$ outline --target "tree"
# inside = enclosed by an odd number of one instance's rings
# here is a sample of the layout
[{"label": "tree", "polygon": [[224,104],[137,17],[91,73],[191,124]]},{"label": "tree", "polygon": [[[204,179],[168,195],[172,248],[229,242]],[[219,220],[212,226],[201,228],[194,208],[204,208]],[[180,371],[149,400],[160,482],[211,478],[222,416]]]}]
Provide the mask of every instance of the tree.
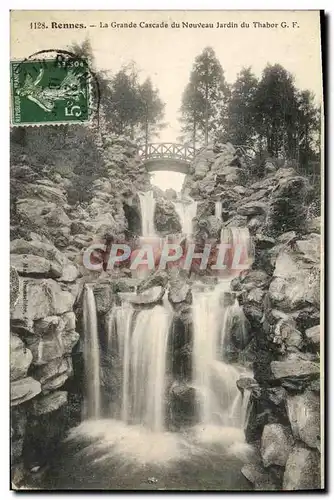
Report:
[{"label": "tree", "polygon": [[254,99],[255,111],[255,128],[258,135],[258,143],[259,149],[265,148],[270,154],[277,157],[282,155],[292,157],[295,146],[295,122],[297,114],[297,103],[296,90],[292,75],[284,68],[278,64],[272,65],[268,64],[264,70],[256,91]]},{"label": "tree", "polygon": [[133,138],[134,134],[134,127],[138,124],[140,111],[139,112],[140,102],[139,91],[137,79],[137,75],[133,73],[129,74],[128,69],[123,67],[119,72],[115,74],[111,81],[110,85],[111,95],[107,106],[108,108],[108,115],[110,115],[110,122],[109,127],[112,132],[119,134],[127,134]]},{"label": "tree", "polygon": [[194,81],[190,81],[186,87],[183,94],[182,99],[182,104],[180,109],[181,113],[181,117],[180,120],[182,124],[181,130],[183,134],[180,139],[183,143],[186,139],[190,139],[194,148],[196,148],[196,144],[198,139],[198,125],[200,121],[200,111],[197,107],[197,103],[200,97],[199,93],[197,89]]},{"label": "tree", "polygon": [[298,142],[297,155],[297,159],[299,163],[307,168],[307,165],[312,161],[319,160],[320,121],[320,110],[314,103],[314,95],[308,89],[303,91],[299,91],[297,95],[298,102],[297,123],[297,136]]},{"label": "tree", "polygon": [[145,141],[146,149],[148,144],[148,143],[165,125],[162,121],[164,114],[165,103],[163,103],[159,96],[158,90],[154,88],[151,79],[147,78],[139,88],[139,97],[140,101],[139,116],[139,123],[140,121],[139,129],[142,133]]},{"label": "tree", "polygon": [[255,114],[254,99],[256,94],[258,83],[257,79],[250,68],[243,68],[237,76],[236,80],[232,87],[230,100],[228,106],[228,112],[227,139],[234,144],[252,145],[256,134],[255,125]]},{"label": "tree", "polygon": [[197,139],[207,145],[209,140],[213,140],[219,129],[221,129],[226,113],[227,102],[229,91],[228,86],[225,81],[223,69],[212,48],[206,47],[203,51],[196,59],[190,76],[190,80],[184,91],[182,98],[182,104],[180,109],[181,115],[182,131],[188,140],[192,140],[195,147]]}]

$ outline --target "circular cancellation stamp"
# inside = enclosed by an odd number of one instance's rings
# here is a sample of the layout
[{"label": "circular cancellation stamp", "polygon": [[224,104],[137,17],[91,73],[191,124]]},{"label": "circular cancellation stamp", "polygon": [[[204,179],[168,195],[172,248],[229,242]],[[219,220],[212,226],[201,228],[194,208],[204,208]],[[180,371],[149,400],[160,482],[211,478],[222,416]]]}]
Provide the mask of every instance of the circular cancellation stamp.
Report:
[{"label": "circular cancellation stamp", "polygon": [[92,121],[94,117],[98,117],[100,98],[99,85],[96,76],[90,69],[86,58],[64,50],[55,50],[51,49],[38,52],[21,61],[11,61],[10,65],[11,87],[11,122],[13,126],[18,126],[83,123]]}]

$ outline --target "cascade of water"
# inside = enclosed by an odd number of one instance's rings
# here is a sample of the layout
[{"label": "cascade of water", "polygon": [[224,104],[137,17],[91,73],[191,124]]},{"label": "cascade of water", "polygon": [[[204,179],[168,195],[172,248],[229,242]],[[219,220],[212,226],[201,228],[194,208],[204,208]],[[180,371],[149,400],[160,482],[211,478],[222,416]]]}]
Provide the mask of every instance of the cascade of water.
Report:
[{"label": "cascade of water", "polygon": [[130,354],[130,340],[131,328],[133,313],[133,309],[131,305],[127,303],[123,303],[121,307],[118,309],[116,319],[116,325],[119,344],[119,349],[122,359],[122,371],[123,375],[122,380],[122,395],[121,418],[124,422],[128,422],[129,400],[129,376]]},{"label": "cascade of water", "polygon": [[232,242],[232,246],[235,252],[240,252],[239,262],[246,268],[250,267],[254,258],[253,253],[252,242],[250,236],[249,231],[247,227],[231,227]]},{"label": "cascade of water", "polygon": [[154,431],[161,431],[164,427],[164,400],[166,367],[167,345],[172,313],[170,306],[162,306],[158,305],[150,309],[141,310],[136,317],[132,331],[134,308],[127,302],[123,302],[121,306],[114,306],[109,316],[108,323],[108,343],[110,351],[115,349],[115,342],[117,346],[122,368],[122,383],[120,416],[123,423],[139,423]]},{"label": "cascade of water", "polygon": [[216,201],[215,204],[215,217],[217,217],[219,219],[223,218],[222,217],[222,201]]},{"label": "cascade of water", "polygon": [[196,215],[197,211],[197,201],[186,202],[177,200],[179,201],[173,201],[173,204],[178,215],[181,223],[182,233],[188,236],[191,236],[193,229],[193,219]]},{"label": "cascade of water", "polygon": [[[152,308],[140,311],[137,317],[131,339],[127,338],[128,346],[123,351],[128,353],[124,358],[123,380],[128,380],[128,391],[124,388],[123,399],[123,406],[129,407],[129,414],[126,415],[129,420],[135,423],[140,423],[155,431],[162,431],[164,427],[164,401],[166,366],[167,345],[171,319],[169,311],[162,306],[158,305]],[[125,396],[129,404],[124,401]]]},{"label": "cascade of water", "polygon": [[[193,308],[194,332],[193,362],[194,374],[194,384],[198,393],[200,422],[207,426],[218,422],[224,425],[241,425],[240,418],[240,411],[236,413],[235,406],[242,404],[236,382],[240,375],[240,367],[224,362],[221,347],[224,343],[231,323],[231,314],[238,314],[237,305],[225,307],[224,302],[224,297],[229,288],[229,282],[225,281],[217,285],[213,290],[194,293]],[[238,305],[240,314],[242,310]]]},{"label": "cascade of water", "polygon": [[86,387],[85,410],[85,418],[99,418],[101,413],[100,375],[100,353],[98,333],[96,307],[94,294],[92,288],[86,285],[84,294],[83,307],[83,320],[84,342],[84,357],[85,373]]},{"label": "cascade of water", "polygon": [[145,192],[139,192],[138,194],[140,202],[141,211],[142,231],[142,237],[148,237],[155,236],[154,218],[155,206],[156,203],[153,195],[153,191],[149,191]]}]

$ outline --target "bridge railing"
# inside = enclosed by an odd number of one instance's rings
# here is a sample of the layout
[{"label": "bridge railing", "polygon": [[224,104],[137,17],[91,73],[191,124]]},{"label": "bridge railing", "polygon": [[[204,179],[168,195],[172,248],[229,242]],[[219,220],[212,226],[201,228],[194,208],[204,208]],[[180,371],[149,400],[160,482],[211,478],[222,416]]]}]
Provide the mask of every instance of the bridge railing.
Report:
[{"label": "bridge railing", "polygon": [[148,160],[149,159],[168,158],[177,159],[189,162],[192,161],[196,153],[195,148],[186,145],[171,143],[153,143],[146,146],[145,145],[138,148],[138,153],[140,158]]},{"label": "bridge railing", "polygon": [[[138,154],[142,161],[143,160],[166,158],[181,160],[190,163],[205,147],[205,146],[196,150],[194,147],[182,144],[168,143],[150,143],[146,145],[142,145],[138,147]],[[250,160],[254,158],[255,154],[255,150],[251,147],[246,145],[234,145],[236,155],[241,156]]]}]

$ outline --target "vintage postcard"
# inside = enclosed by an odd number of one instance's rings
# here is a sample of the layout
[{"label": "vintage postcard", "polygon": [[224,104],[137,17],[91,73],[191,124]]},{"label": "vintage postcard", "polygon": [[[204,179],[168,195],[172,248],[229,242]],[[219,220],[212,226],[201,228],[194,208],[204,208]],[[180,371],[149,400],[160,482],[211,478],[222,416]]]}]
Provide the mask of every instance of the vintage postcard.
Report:
[{"label": "vintage postcard", "polygon": [[325,489],[324,465],[323,244],[323,153],[324,149],[321,32],[322,11],[16,11],[11,11],[10,88],[10,302],[11,486],[13,490],[64,490],[285,491]]}]

